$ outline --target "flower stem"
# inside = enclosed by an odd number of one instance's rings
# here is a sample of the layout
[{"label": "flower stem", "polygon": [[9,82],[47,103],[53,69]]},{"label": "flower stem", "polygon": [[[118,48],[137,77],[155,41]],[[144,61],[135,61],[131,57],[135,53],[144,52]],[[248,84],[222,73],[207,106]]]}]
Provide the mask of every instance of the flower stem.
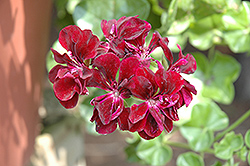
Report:
[{"label": "flower stem", "polygon": [[236,121],[225,130],[222,132],[218,134],[217,135],[214,140],[215,141],[216,141],[222,138],[223,136],[237,127],[250,116],[250,110],[249,110],[245,113]]},{"label": "flower stem", "polygon": [[[193,150],[188,146],[190,145],[181,142],[177,142],[167,141],[167,143],[169,146],[181,148],[189,150]],[[207,153],[214,154],[214,150],[212,149],[208,149],[203,152]]]}]

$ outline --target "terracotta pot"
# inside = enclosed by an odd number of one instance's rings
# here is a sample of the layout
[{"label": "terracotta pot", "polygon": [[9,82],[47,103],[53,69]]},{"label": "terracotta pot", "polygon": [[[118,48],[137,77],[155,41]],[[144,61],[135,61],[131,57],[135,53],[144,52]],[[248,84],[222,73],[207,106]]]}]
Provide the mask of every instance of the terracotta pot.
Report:
[{"label": "terracotta pot", "polygon": [[38,125],[39,119],[38,114],[38,110],[40,103],[41,87],[45,72],[45,56],[48,50],[48,41],[51,16],[51,0],[1,0],[0,9],[0,166],[23,166],[29,159],[29,157],[33,150],[33,146],[36,135],[39,134],[39,129]]}]

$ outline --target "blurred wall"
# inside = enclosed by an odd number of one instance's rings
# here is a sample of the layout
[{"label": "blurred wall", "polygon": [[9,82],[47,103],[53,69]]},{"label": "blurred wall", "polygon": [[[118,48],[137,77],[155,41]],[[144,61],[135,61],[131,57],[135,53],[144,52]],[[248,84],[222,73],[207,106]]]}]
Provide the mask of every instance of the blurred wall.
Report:
[{"label": "blurred wall", "polygon": [[45,56],[48,50],[48,44],[51,13],[51,0],[1,0],[0,7],[0,166],[23,166],[28,161],[29,157],[33,150],[33,146],[35,137],[39,132],[38,121],[38,109],[40,104],[41,88],[41,84],[43,80],[45,72]]}]

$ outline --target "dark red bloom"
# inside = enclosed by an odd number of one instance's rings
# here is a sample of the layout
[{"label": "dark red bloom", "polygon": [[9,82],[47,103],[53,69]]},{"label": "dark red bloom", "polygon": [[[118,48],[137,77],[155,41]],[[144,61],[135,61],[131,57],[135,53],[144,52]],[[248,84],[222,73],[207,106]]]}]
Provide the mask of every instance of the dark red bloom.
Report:
[{"label": "dark red bloom", "polygon": [[187,54],[185,57],[183,54],[180,46],[177,43],[177,47],[178,47],[180,51],[179,54],[179,58],[177,62],[175,62],[172,66],[171,65],[169,70],[174,70],[181,73],[190,74],[194,73],[196,71],[197,67],[195,58],[190,54]]},{"label": "dark red bloom", "polygon": [[[94,98],[91,103],[94,107],[94,113],[90,121],[96,121],[96,131],[101,134],[108,134],[114,131],[116,128],[119,117],[125,108],[124,107],[124,103],[123,99],[131,96],[130,91],[126,87],[127,83],[133,76],[137,68],[140,64],[138,59],[134,57],[127,58],[120,62],[119,58],[115,54],[111,53],[106,53],[108,54],[101,55],[94,59],[93,63],[93,67],[95,67],[98,69],[93,69],[93,75],[87,81],[87,86],[92,87],[96,87],[108,91],[109,93]],[[116,77],[118,70],[119,68],[119,78],[117,82]]]},{"label": "dark red bloom", "polygon": [[85,82],[86,78],[90,77],[92,74],[91,70],[85,65],[85,60],[95,57],[97,53],[97,49],[100,43],[98,38],[89,30],[82,30],[76,26],[70,25],[61,30],[59,36],[59,43],[69,52],[62,54],[58,53],[55,49],[51,49],[54,55],[55,61],[64,65],[56,65],[49,73],[49,77],[50,81],[54,84],[53,87],[55,95],[63,106],[66,108],[73,108],[77,103],[79,95],[83,95],[88,94],[88,90],[86,89]]},{"label": "dark red bloom", "polygon": [[130,122],[131,122],[129,130],[132,132],[137,131],[141,137],[147,139],[151,139],[156,137],[160,135],[164,128],[169,132],[173,129],[173,121],[179,120],[177,112],[177,109],[181,107],[185,102],[188,106],[190,99],[190,94],[192,98],[192,95],[189,88],[192,88],[191,92],[195,91],[182,77],[179,73],[170,70],[166,71],[163,69],[159,69],[155,74],[148,68],[144,67],[138,69],[135,77],[133,77],[128,86],[129,89],[134,96],[141,99],[146,101],[138,105],[134,104],[130,109],[129,118]]},{"label": "dark red bloom", "polygon": [[139,38],[142,40],[144,39],[143,36],[147,35],[151,28],[151,25],[147,22],[140,19],[136,17],[124,17],[126,16],[122,17],[118,20],[117,21],[113,19],[114,20],[105,21],[107,20],[102,20],[101,25],[102,30],[104,35],[108,41],[113,52],[119,56],[120,58],[125,57],[127,53],[129,53],[128,49],[126,45],[126,41],[130,41]]}]

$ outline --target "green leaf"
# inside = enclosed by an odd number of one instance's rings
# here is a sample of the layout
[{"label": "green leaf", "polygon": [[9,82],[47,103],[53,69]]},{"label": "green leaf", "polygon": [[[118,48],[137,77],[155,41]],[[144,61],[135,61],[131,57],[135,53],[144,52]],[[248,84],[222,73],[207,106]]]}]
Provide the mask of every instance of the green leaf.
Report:
[{"label": "green leaf", "polygon": [[202,157],[197,154],[190,152],[186,152],[188,153],[184,153],[178,156],[177,161],[177,166],[204,166],[204,162],[202,158]]},{"label": "green leaf", "polygon": [[170,3],[170,5],[168,9],[168,24],[171,25],[174,20],[175,20],[177,12],[178,6],[177,0],[172,0]]},{"label": "green leaf", "polygon": [[135,1],[129,0],[86,0],[78,4],[75,9],[73,16],[74,21],[80,28],[85,29],[91,29],[96,35],[100,36],[102,35],[101,26],[100,27],[101,20],[105,19],[107,20],[114,19],[118,19],[123,16],[132,16],[139,15],[139,18],[144,19],[148,17],[150,10],[150,5],[147,0],[137,0]]},{"label": "green leaf", "polygon": [[191,22],[192,18],[191,19],[190,15],[186,15],[186,16],[179,20],[173,21],[173,22],[170,27],[167,33],[169,35],[178,35],[185,31],[189,26]]},{"label": "green leaf", "polygon": [[136,149],[141,140],[137,135],[133,134],[133,136],[132,134],[133,138],[127,138],[126,142],[128,143],[128,146],[126,146],[125,151],[127,157],[127,161],[129,162],[144,163],[146,163],[142,161],[144,160],[142,160],[138,157],[136,153]]},{"label": "green leaf", "polygon": [[180,126],[181,135],[182,133],[183,137],[187,139],[190,147],[192,149],[195,151],[201,152],[206,150],[210,148],[214,140],[214,136],[213,131],[199,128],[198,127],[194,127],[182,126],[181,128]]},{"label": "green leaf", "polygon": [[214,145],[215,152],[215,156],[221,159],[227,160],[231,158],[233,156],[233,152],[239,150],[243,147],[244,143],[242,135],[240,134],[235,135],[235,134],[232,130],[232,132],[226,134],[225,137],[218,143],[217,141]]},{"label": "green leaf", "polygon": [[220,161],[216,161],[213,165],[210,166],[222,166],[222,163]]},{"label": "green leaf", "polygon": [[[202,90],[202,95],[205,97],[211,98],[217,102],[225,104],[230,104],[232,101],[234,97],[234,89],[233,82],[238,78],[240,71],[241,67],[239,63],[232,56],[221,54],[220,52],[216,51],[212,60],[211,61],[213,62],[209,62],[204,56],[199,56],[203,54],[200,54],[192,53],[197,60],[197,64],[198,68],[196,74],[195,72],[195,76],[201,80],[204,84],[204,86]],[[204,63],[207,63],[207,65],[203,66]]]},{"label": "green leaf", "polygon": [[165,145],[162,145],[159,139],[153,139],[155,140],[145,141],[141,141],[138,145],[136,154],[143,160],[145,160],[148,164],[153,165],[164,165],[170,161],[172,157],[172,150],[169,146]]},{"label": "green leaf", "polygon": [[179,1],[178,4],[178,8],[182,9],[184,11],[192,11],[194,7],[194,0],[181,0],[183,1]]},{"label": "green leaf", "polygon": [[247,17],[248,23],[249,25],[250,23],[250,2],[248,1],[243,1],[242,3],[244,12],[245,12]]},{"label": "green leaf", "polygon": [[250,51],[249,44],[250,46],[250,31],[249,29],[245,29],[243,30],[237,30],[233,31],[225,32],[224,36],[225,40],[227,43],[230,49],[235,53],[245,52]]},{"label": "green leaf", "polygon": [[195,47],[201,50],[205,50],[211,47],[213,43],[213,39],[214,35],[212,29],[213,31],[213,22],[212,17],[206,17],[202,19],[191,24],[190,23],[189,32],[189,39],[191,44]]},{"label": "green leaf", "polygon": [[242,149],[241,147],[241,150],[236,153],[239,158],[243,161],[246,161],[247,155],[247,148],[245,145]]},{"label": "green leaf", "polygon": [[222,111],[218,105],[211,101],[210,102],[206,102],[200,103],[194,106],[192,112],[190,121],[185,124],[185,126],[196,127],[201,128],[205,128],[212,131],[217,131],[225,129],[228,125],[229,124],[229,120],[226,114]]},{"label": "green leaf", "polygon": [[204,18],[213,14],[216,13],[216,12],[212,5],[209,4],[209,3],[202,0],[194,0],[194,10],[193,8],[192,12],[195,18],[196,19],[198,20]]},{"label": "green leaf", "polygon": [[250,151],[248,151],[248,158],[247,156],[248,160],[247,158],[248,161],[249,166],[250,164]]},{"label": "green leaf", "polygon": [[222,21],[227,31],[228,30],[238,30],[248,28],[250,21],[250,15],[249,17],[250,12],[249,7],[250,9],[250,3],[248,2],[242,2],[242,6],[241,4],[238,9],[230,10],[225,13],[222,19]]},{"label": "green leaf", "polygon": [[250,148],[250,130],[249,128],[245,135],[245,143],[248,148]]}]

